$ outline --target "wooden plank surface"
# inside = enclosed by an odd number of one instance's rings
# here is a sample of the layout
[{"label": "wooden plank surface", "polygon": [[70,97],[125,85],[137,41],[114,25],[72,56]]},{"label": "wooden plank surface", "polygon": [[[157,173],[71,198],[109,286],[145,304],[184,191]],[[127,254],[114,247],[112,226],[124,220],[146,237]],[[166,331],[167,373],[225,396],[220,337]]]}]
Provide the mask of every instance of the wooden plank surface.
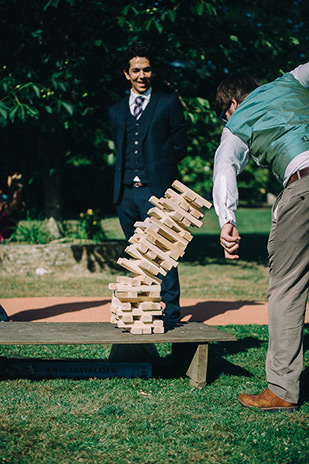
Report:
[{"label": "wooden plank surface", "polygon": [[177,326],[171,327],[165,334],[134,335],[107,322],[94,323],[88,322],[83,323],[41,322],[2,322],[0,325],[0,344],[3,345],[33,344],[38,345],[53,344],[62,344],[66,345],[81,344],[112,344],[116,343],[121,344],[171,343],[203,343],[221,341],[237,341],[236,337],[220,329],[197,322],[189,322],[179,323]]}]

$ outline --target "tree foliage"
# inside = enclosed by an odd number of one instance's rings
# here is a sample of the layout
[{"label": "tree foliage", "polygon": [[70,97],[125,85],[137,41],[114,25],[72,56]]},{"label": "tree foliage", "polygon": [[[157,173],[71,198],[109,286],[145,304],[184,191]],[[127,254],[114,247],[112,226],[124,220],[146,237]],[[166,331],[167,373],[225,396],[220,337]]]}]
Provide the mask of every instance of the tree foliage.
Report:
[{"label": "tree foliage", "polygon": [[[211,195],[213,156],[220,139],[222,127],[213,110],[216,88],[221,79],[231,72],[240,71],[254,73],[263,83],[273,79],[308,59],[308,2],[301,0],[279,2],[260,0],[191,0],[130,0],[34,0],[27,2],[20,0],[0,0],[0,36],[3,44],[0,83],[0,125],[3,136],[4,170],[18,170],[23,172],[28,182],[32,182],[38,191],[42,190],[47,215],[61,218],[61,188],[68,208],[80,204],[80,209],[90,207],[82,202],[85,197],[94,202],[93,207],[105,207],[112,202],[111,185],[114,157],[109,131],[108,106],[123,97],[127,91],[127,83],[122,77],[123,53],[128,45],[136,41],[146,42],[153,51],[156,75],[155,87],[166,92],[176,92],[181,99],[188,124],[189,153],[181,165],[182,180],[203,195]],[[279,188],[268,173],[249,164],[240,180],[243,198],[262,199],[264,191],[275,191]]]}]

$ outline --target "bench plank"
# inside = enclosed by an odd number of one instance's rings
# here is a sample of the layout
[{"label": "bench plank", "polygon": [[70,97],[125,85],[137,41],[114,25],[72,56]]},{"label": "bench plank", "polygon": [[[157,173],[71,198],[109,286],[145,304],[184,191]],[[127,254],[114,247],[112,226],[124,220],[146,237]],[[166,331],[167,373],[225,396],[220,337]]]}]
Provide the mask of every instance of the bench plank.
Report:
[{"label": "bench plank", "polygon": [[127,331],[122,331],[115,326],[108,322],[102,322],[96,323],[88,322],[77,322],[73,323],[65,322],[2,322],[0,325],[0,345],[31,344],[37,345],[56,344],[64,345],[79,344],[112,344],[116,343],[123,344],[168,343],[198,343],[234,341],[237,340],[235,336],[215,327],[196,322],[186,322],[178,324],[170,330],[163,334],[135,335],[134,336]]}]

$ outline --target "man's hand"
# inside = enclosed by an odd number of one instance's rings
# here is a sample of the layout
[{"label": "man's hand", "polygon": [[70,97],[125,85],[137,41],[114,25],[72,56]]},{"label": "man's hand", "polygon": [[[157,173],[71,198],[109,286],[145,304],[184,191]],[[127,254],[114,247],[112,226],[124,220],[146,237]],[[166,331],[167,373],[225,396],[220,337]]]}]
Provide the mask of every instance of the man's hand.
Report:
[{"label": "man's hand", "polygon": [[239,259],[239,255],[237,253],[239,246],[240,237],[237,228],[230,223],[226,223],[221,227],[220,243],[224,249],[224,254],[225,258],[230,259]]}]

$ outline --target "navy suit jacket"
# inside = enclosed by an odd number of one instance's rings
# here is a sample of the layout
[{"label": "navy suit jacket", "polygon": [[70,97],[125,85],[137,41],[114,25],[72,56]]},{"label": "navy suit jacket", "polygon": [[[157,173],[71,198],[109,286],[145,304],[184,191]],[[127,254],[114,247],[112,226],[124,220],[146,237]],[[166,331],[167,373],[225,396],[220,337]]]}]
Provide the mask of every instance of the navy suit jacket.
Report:
[{"label": "navy suit jacket", "polygon": [[[144,116],[146,129],[144,138],[142,142],[144,165],[148,183],[150,189],[153,194],[159,197],[163,195],[166,190],[175,179],[179,178],[179,173],[177,165],[186,155],[187,140],[186,131],[186,125],[179,99],[174,95],[152,92],[150,100],[146,108]],[[123,177],[126,134],[126,118],[128,113],[129,97],[123,99],[110,107],[109,111],[112,135],[115,144],[117,155],[114,185],[114,203],[119,203],[123,181]]]}]

